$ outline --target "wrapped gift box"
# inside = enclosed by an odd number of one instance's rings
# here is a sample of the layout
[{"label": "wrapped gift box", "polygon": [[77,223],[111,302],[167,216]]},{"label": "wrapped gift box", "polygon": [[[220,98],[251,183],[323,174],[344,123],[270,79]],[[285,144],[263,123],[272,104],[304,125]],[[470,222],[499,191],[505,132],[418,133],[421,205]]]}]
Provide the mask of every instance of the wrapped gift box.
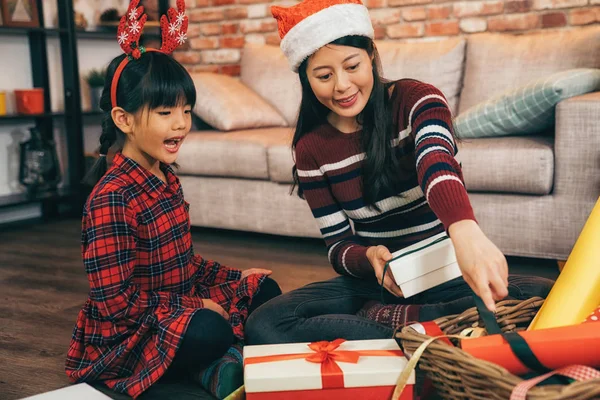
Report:
[{"label": "wrapped gift box", "polygon": [[393,275],[405,298],[407,298],[458,277],[462,274],[457,262],[453,244],[445,232],[434,236],[392,253],[393,258],[388,263]]},{"label": "wrapped gift box", "polygon": [[25,398],[22,400],[79,400],[83,399],[88,400],[108,400],[112,399],[85,383],[80,383],[63,388]]},{"label": "wrapped gift box", "polygon": [[[331,342],[301,343],[273,345],[244,346],[244,380],[247,400],[319,400],[341,398],[349,399],[374,400],[391,399],[398,377],[407,364],[407,360],[394,339],[351,341],[338,340]],[[402,400],[413,400],[414,375],[414,371],[400,398]]]}]

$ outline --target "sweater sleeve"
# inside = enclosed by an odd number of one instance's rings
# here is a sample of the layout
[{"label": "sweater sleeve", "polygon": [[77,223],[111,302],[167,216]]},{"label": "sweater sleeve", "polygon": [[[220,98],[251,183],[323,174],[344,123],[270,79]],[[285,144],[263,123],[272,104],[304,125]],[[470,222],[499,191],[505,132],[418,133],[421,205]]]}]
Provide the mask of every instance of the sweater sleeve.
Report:
[{"label": "sweater sleeve", "polygon": [[416,82],[408,94],[408,100],[404,109],[404,120],[408,122],[415,147],[416,170],[419,184],[431,208],[443,224],[446,230],[455,222],[467,219],[475,220],[474,215],[464,183],[461,167],[455,157],[458,151],[454,138],[451,113],[444,95],[432,85]]},{"label": "sweater sleeve", "polygon": [[373,269],[366,255],[367,247],[363,245],[361,239],[354,234],[347,215],[337,202],[332,194],[329,181],[312,155],[309,144],[301,140],[296,147],[296,164],[299,180],[299,185],[318,225],[327,247],[329,260],[336,272],[342,275],[357,277],[367,277],[373,275]]},{"label": "sweater sleeve", "polygon": [[122,321],[134,323],[144,314],[157,312],[162,307],[203,308],[202,299],[171,292],[157,291],[143,291],[134,283],[132,278],[136,264],[136,217],[121,193],[111,192],[97,195],[90,203],[89,209],[84,217],[82,236],[83,244],[82,248],[83,258],[90,286],[90,298],[104,318],[113,321]]}]

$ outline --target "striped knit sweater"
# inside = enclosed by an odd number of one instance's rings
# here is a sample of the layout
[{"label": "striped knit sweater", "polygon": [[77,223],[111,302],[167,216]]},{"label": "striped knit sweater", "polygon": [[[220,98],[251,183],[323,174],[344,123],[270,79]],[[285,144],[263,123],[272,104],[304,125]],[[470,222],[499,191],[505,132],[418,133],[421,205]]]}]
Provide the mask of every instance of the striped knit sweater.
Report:
[{"label": "striped knit sweater", "polygon": [[373,276],[373,270],[366,256],[367,247],[375,245],[384,245],[392,252],[444,231],[453,223],[465,219],[475,219],[463,181],[460,165],[455,158],[457,151],[452,132],[451,114],[443,94],[433,86],[412,80],[401,80],[396,83],[392,95],[393,124],[398,137],[390,144],[396,148],[400,164],[411,166],[402,171],[402,186],[399,193],[388,193],[376,201],[381,211],[367,207],[363,199],[360,170],[365,155],[360,144],[360,131],[346,135],[327,123],[307,134],[296,145],[296,163],[301,188],[324,237],[328,250],[328,257],[334,268],[340,274],[361,277]]}]

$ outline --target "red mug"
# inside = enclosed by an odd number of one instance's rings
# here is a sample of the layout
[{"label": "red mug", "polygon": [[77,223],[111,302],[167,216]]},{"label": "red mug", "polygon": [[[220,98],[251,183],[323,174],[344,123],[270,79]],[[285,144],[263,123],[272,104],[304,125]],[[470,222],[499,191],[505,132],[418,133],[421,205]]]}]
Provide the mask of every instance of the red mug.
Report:
[{"label": "red mug", "polygon": [[16,107],[18,113],[23,114],[40,114],[44,113],[44,88],[35,88],[31,89],[16,90],[14,91],[15,95]]}]

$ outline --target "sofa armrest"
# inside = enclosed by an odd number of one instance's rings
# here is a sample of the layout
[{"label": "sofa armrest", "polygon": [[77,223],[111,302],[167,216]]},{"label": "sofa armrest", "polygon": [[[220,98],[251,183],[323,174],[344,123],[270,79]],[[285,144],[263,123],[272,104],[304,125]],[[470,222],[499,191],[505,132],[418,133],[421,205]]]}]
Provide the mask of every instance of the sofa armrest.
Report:
[{"label": "sofa armrest", "polygon": [[555,145],[555,169],[554,194],[561,196],[567,196],[577,201],[596,201],[600,195],[600,91],[584,95],[573,97],[558,103],[556,110]]}]

